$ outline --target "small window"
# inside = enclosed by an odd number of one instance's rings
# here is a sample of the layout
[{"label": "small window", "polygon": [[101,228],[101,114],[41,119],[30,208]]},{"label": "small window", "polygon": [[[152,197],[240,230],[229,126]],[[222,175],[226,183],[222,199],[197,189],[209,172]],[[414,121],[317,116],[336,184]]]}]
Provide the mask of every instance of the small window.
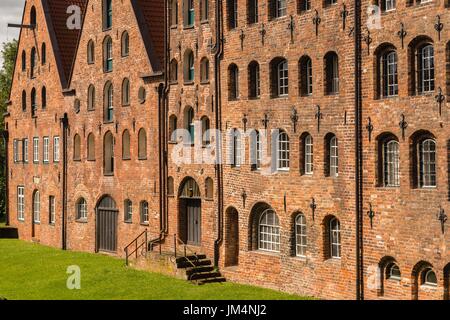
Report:
[{"label": "small window", "polygon": [[74,101],[74,112],[78,114],[81,110],[81,102],[77,97]]},{"label": "small window", "polygon": [[40,223],[40,195],[39,191],[36,190],[33,195],[33,219],[34,223]]},{"label": "small window", "polygon": [[113,121],[114,113],[114,107],[113,102],[114,104],[113,86],[111,82],[109,82],[105,85],[104,94],[104,118],[105,122],[111,122]]},{"label": "small window", "polygon": [[324,61],[325,59],[325,93],[329,95],[333,94],[337,94],[339,91],[339,70],[338,57],[335,52],[330,52],[325,55]]},{"label": "small window", "polygon": [[131,223],[132,221],[132,216],[133,212],[132,201],[128,199],[124,201],[124,221],[127,223]]},{"label": "small window", "polygon": [[211,200],[214,198],[214,184],[212,179],[208,177],[205,181],[205,198]]},{"label": "small window", "polygon": [[93,64],[95,61],[95,46],[93,40],[91,40],[88,42],[87,51],[87,60],[88,64]]},{"label": "small window", "polygon": [[194,81],[195,74],[194,59],[194,55],[192,51],[188,49],[185,53],[184,58],[184,79],[186,83],[189,83]]},{"label": "small window", "polygon": [[298,214],[295,220],[295,227],[296,255],[300,257],[305,257],[306,255],[307,241],[307,232],[306,217],[302,214]]},{"label": "small window", "polygon": [[326,164],[325,169],[325,176],[333,177],[337,177],[339,172],[339,164],[338,159],[339,161],[338,146],[338,141],[337,137],[333,134],[332,135],[331,133],[326,135],[325,140],[326,144],[325,163]]},{"label": "small window", "polygon": [[200,8],[201,14],[201,21],[208,21],[209,19],[209,0],[201,0]]},{"label": "small window", "polygon": [[80,161],[81,159],[81,139],[79,135],[77,134],[76,133],[74,137],[73,154],[73,160],[76,161]]},{"label": "small window", "polygon": [[207,58],[203,58],[201,61],[200,68],[201,79],[200,79],[202,83],[206,83],[209,82],[209,61]]},{"label": "small window", "polygon": [[55,197],[53,196],[49,196],[49,224],[54,225],[56,220],[55,200]]},{"label": "small window", "polygon": [[276,97],[282,97],[288,95],[288,63],[286,59],[278,57],[274,59],[270,62],[270,81],[271,97],[275,98]]},{"label": "small window", "polygon": [[390,263],[386,268],[386,279],[399,281],[400,279],[401,281],[401,274],[400,269],[396,263]]},{"label": "small window", "polygon": [[168,137],[170,142],[176,142],[177,138],[176,136],[177,124],[177,118],[175,115],[171,115],[169,118],[169,128]]},{"label": "small window", "polygon": [[312,65],[312,61],[310,57],[306,56],[305,56],[300,59],[299,64],[299,72],[300,72],[299,76],[300,82],[299,86],[300,90],[300,95],[303,96],[308,96],[312,95],[313,91],[313,84]]},{"label": "small window", "polygon": [[121,53],[122,57],[127,57],[129,54],[129,36],[128,32],[125,31],[122,35],[121,44]]},{"label": "small window", "polygon": [[383,12],[387,12],[395,10],[396,6],[396,0],[381,0],[381,9]]},{"label": "small window", "polygon": [[22,144],[23,150],[23,161],[24,163],[28,163],[29,159],[28,161],[28,140],[26,137],[23,141],[23,146]]},{"label": "small window", "polygon": [[41,64],[44,65],[46,64],[47,57],[46,46],[45,41],[43,44],[42,42],[41,49]]},{"label": "small window", "polygon": [[88,98],[87,105],[88,111],[91,111],[95,109],[95,97],[96,99],[95,92],[95,87],[92,85],[90,85],[88,89]]},{"label": "small window", "polygon": [[242,141],[241,132],[237,129],[233,129],[231,132],[231,143],[230,162],[231,166],[237,168],[241,166],[242,162]]},{"label": "small window", "polygon": [[138,93],[138,98],[140,103],[143,104],[146,100],[146,89],[144,87],[140,87]]},{"label": "small window", "polygon": [[41,99],[42,109],[46,109],[47,105],[47,91],[45,85],[43,88],[42,86],[41,93]]},{"label": "small window", "polygon": [[37,17],[36,10],[35,6],[32,6],[30,12],[30,25],[34,27],[35,27],[37,23]]},{"label": "small window", "polygon": [[238,0],[227,0],[227,5],[228,21],[228,25],[229,29],[234,29],[238,27]]},{"label": "small window", "polygon": [[210,133],[211,135],[210,128],[210,121],[208,117],[205,116],[201,118],[202,128],[202,144],[203,146],[207,146],[209,145],[211,141],[211,138]]},{"label": "small window", "polygon": [[31,92],[31,107],[32,117],[35,117],[36,115],[37,109],[37,105],[36,90],[34,87]]},{"label": "small window", "polygon": [[327,7],[328,6],[337,4],[337,0],[324,0],[324,7]]},{"label": "small window", "polygon": [[249,81],[248,85],[249,91],[249,98],[254,99],[255,99],[259,98],[261,93],[260,90],[260,70],[259,65],[256,61],[252,61],[249,65],[248,70],[248,77]]},{"label": "small window", "polygon": [[16,139],[14,139],[13,142],[13,150],[14,158],[14,162],[17,163],[19,162],[19,141]]},{"label": "small window", "polygon": [[435,80],[434,57],[434,49],[431,43],[423,46],[418,49],[418,90],[420,94],[428,93],[429,92],[433,92],[435,88]]},{"label": "small window", "polygon": [[249,24],[253,24],[258,22],[259,20],[258,11],[258,0],[247,0],[247,23]]},{"label": "small window", "polygon": [[113,48],[112,41],[111,37],[108,36],[104,41],[103,48],[103,52],[104,64],[103,62],[104,68],[104,72],[111,72],[113,68]]},{"label": "small window", "polygon": [[173,196],[175,195],[174,188],[174,181],[173,177],[168,177],[167,184],[167,190],[168,196]]},{"label": "small window", "polygon": [[178,79],[178,63],[176,59],[172,59],[170,63],[169,69],[170,74],[169,75],[169,79],[171,83],[176,83]]},{"label": "small window", "polygon": [[103,27],[104,29],[108,29],[112,28],[112,0],[103,0]]},{"label": "small window", "polygon": [[269,0],[269,5],[268,3],[269,9],[269,20],[282,17],[287,15],[287,1],[285,0]]},{"label": "small window", "polygon": [[384,162],[383,167],[384,185],[387,187],[397,187],[400,185],[399,166],[400,168],[399,149],[399,143],[395,140],[391,139],[384,142],[383,149],[383,158]]},{"label": "small window", "polygon": [[435,272],[430,268],[428,268],[421,272],[421,284],[424,285],[436,287],[437,285],[437,278]]},{"label": "small window", "polygon": [[77,201],[76,206],[76,219],[82,221],[86,221],[87,219],[87,203],[85,199],[83,198],[81,198]]},{"label": "small window", "polygon": [[140,218],[141,224],[149,224],[149,211],[148,202],[146,201],[142,201],[140,204]]},{"label": "small window", "polygon": [[195,114],[193,108],[191,107],[186,107],[185,111],[184,112],[184,120],[185,128],[189,134],[189,141],[185,141],[187,142],[185,143],[194,144],[195,134],[195,122],[194,118]]},{"label": "small window", "polygon": [[299,0],[298,3],[298,10],[299,12],[303,12],[311,10],[311,0]]},{"label": "small window", "polygon": [[39,163],[39,139],[38,137],[34,137],[33,140],[33,162],[35,163]]},{"label": "small window", "polygon": [[329,221],[330,243],[330,257],[333,258],[340,258],[341,256],[341,236],[340,223],[338,219],[334,218],[333,218]]},{"label": "small window", "polygon": [[122,83],[122,105],[124,106],[128,106],[130,103],[130,82],[128,78],[125,78]]},{"label": "small window", "polygon": [[170,19],[170,26],[172,27],[177,25],[178,23],[178,4],[177,0],[171,0],[170,3],[169,13]]},{"label": "small window", "polygon": [[30,78],[34,78],[35,76],[35,70],[37,63],[36,59],[37,61],[36,49],[34,46],[31,51],[30,58]]},{"label": "small window", "polygon": [[436,187],[436,143],[434,139],[426,139],[419,144],[419,152],[420,166],[419,170],[420,174],[420,186],[423,188],[432,187]]},{"label": "small window", "polygon": [[114,174],[114,138],[111,132],[108,131],[105,135],[104,138],[104,174],[109,176]]},{"label": "small window", "polygon": [[24,187],[22,186],[18,186],[17,189],[17,216],[19,221],[24,221],[25,219],[25,194]]},{"label": "small window", "polygon": [[258,249],[260,250],[274,252],[280,252],[280,228],[279,221],[278,217],[274,211],[269,209],[262,213],[259,221],[258,240]]},{"label": "small window", "polygon": [[53,148],[53,160],[55,163],[59,162],[60,156],[60,138],[57,136],[54,137]]},{"label": "small window", "polygon": [[88,135],[87,144],[88,148],[87,149],[87,160],[90,161],[95,161],[95,138],[93,133],[91,133]]},{"label": "small window", "polygon": [[277,147],[277,169],[285,171],[285,170],[289,170],[290,166],[290,152],[289,137],[285,131],[281,131],[278,135]]},{"label": "small window", "polygon": [[255,130],[254,129],[251,133],[250,137],[251,141],[251,166],[252,170],[257,170],[261,169],[262,159],[262,148],[261,135],[259,131]]},{"label": "small window", "polygon": [[147,139],[146,132],[143,128],[139,130],[138,139],[138,155],[141,160],[147,159]]},{"label": "small window", "polygon": [[25,90],[23,90],[22,93],[22,111],[24,111],[25,112],[27,108],[27,94]]},{"label": "small window", "polygon": [[128,130],[126,130],[123,132],[122,139],[122,159],[125,160],[129,160],[131,159],[130,152],[130,134]]},{"label": "small window", "polygon": [[49,142],[49,137],[44,137],[43,140],[43,162],[45,163],[49,163],[49,147],[50,149]]},{"label": "small window", "polygon": [[239,98],[239,72],[238,68],[235,64],[231,64],[229,68],[229,100],[235,100]]},{"label": "small window", "polygon": [[302,139],[303,148],[304,170],[304,174],[308,175],[312,175],[314,170],[314,154],[313,139],[311,135],[310,134],[306,134]]},{"label": "small window", "polygon": [[25,72],[26,70],[26,52],[24,51],[22,51],[22,72]]},{"label": "small window", "polygon": [[195,21],[195,17],[194,0],[182,0],[184,1],[183,5],[184,13],[183,11],[184,21],[184,26],[187,27],[191,27],[193,26]]}]

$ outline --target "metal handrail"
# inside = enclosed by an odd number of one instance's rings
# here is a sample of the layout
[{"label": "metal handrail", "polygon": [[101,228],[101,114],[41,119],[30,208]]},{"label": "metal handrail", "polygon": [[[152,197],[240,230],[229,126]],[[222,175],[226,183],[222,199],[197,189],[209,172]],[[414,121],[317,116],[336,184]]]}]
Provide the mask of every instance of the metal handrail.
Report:
[{"label": "metal handrail", "polygon": [[196,267],[196,265],[189,259],[187,259],[187,251],[189,250],[191,254],[191,255],[195,257],[195,261],[199,261],[200,260],[196,252],[193,252],[187,245],[187,244],[182,241],[177,235],[178,234],[174,234],[174,251],[175,261],[177,257],[177,245],[179,241],[181,245],[182,245],[184,250],[183,251],[185,260],[189,262],[192,266],[192,267]]},{"label": "metal handrail", "polygon": [[[131,257],[134,253],[135,255],[137,260],[138,256],[138,250],[143,247],[144,247],[143,252],[147,253],[148,233],[146,228],[145,231],[140,234],[129,244],[124,248],[124,250],[126,254],[126,264],[128,267],[129,263],[129,257]],[[138,241],[143,235],[144,237],[144,241],[139,244],[138,245]],[[129,252],[129,249],[133,244],[135,247],[133,251]]]}]

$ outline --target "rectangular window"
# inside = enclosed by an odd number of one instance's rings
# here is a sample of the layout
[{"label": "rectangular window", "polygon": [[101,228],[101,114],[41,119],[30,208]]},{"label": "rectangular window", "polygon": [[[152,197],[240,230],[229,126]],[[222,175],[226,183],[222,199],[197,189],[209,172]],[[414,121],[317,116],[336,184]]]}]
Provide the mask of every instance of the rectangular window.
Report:
[{"label": "rectangular window", "polygon": [[23,159],[24,163],[28,163],[28,140],[26,137],[23,141],[23,146],[22,144],[23,150]]},{"label": "rectangular window", "polygon": [[18,186],[17,189],[17,208],[18,220],[23,221],[24,221],[25,217],[24,216],[25,208],[25,204],[24,187],[22,186]]},{"label": "rectangular window", "polygon": [[192,0],[187,0],[188,4],[188,16],[187,23],[188,21],[188,26],[190,26],[194,25],[195,16],[194,5],[194,1]]},{"label": "rectangular window", "polygon": [[112,0],[105,0],[104,5],[104,27],[105,29],[109,29],[112,28]]},{"label": "rectangular window", "polygon": [[49,224],[55,224],[56,217],[55,216],[55,198],[54,196],[50,196],[49,199]]},{"label": "rectangular window", "polygon": [[56,137],[54,137],[53,154],[53,158],[54,162],[59,162],[60,158],[60,146],[59,141],[60,143],[60,139],[57,135]]},{"label": "rectangular window", "polygon": [[44,163],[48,163],[49,161],[49,137],[44,137],[43,140],[43,161]]},{"label": "rectangular window", "polygon": [[248,23],[250,24],[257,23],[259,19],[258,14],[258,0],[248,0],[248,9],[247,7],[248,13]]},{"label": "rectangular window", "polygon": [[33,140],[33,161],[34,163],[38,163],[39,161],[39,139],[38,137],[34,137]]},{"label": "rectangular window", "polygon": [[18,141],[19,140],[15,139],[13,141],[13,147],[14,161],[16,164],[19,160],[19,156],[18,145]]},{"label": "rectangular window", "polygon": [[313,141],[311,136],[309,134],[305,139],[305,174],[311,175],[312,173],[313,175]]},{"label": "rectangular window", "polygon": [[396,5],[396,1],[394,0],[384,0],[385,2],[385,11],[390,11],[395,10]]},{"label": "rectangular window", "polygon": [[281,17],[286,16],[287,12],[286,5],[286,0],[276,0],[276,17]]},{"label": "rectangular window", "polygon": [[141,224],[148,224],[149,222],[149,212],[148,203],[146,202],[142,202],[141,205]]}]

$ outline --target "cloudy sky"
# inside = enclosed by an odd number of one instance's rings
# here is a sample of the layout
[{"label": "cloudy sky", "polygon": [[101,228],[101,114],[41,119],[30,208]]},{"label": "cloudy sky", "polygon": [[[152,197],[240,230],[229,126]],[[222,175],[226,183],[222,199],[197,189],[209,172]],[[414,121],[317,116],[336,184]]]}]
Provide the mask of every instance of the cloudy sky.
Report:
[{"label": "cloudy sky", "polygon": [[[19,33],[19,29],[15,28],[7,28],[7,23],[20,23],[21,21],[23,8],[25,0],[0,0],[0,43],[6,42],[18,37]],[[3,63],[1,57],[0,58],[0,63]]]}]

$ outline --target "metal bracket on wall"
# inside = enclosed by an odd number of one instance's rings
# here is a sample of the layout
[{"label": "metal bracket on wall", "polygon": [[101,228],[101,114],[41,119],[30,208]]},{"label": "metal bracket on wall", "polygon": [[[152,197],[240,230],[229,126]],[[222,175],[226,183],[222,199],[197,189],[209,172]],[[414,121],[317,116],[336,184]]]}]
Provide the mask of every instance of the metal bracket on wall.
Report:
[{"label": "metal bracket on wall", "polygon": [[309,206],[312,212],[312,218],[314,222],[315,219],[315,212],[317,208],[317,206],[314,196],[311,200],[310,205],[311,206]]},{"label": "metal bracket on wall", "polygon": [[402,131],[402,139],[405,140],[405,132],[408,126],[408,124],[405,119],[405,115],[403,113],[401,116],[401,121],[399,122],[399,126]]},{"label": "metal bracket on wall", "polygon": [[345,4],[343,4],[343,8],[340,14],[340,15],[342,19],[342,27],[344,31],[346,28],[346,20],[349,14],[349,10],[348,12],[347,8]]},{"label": "metal bracket on wall", "polygon": [[262,45],[264,46],[265,40],[264,42],[265,38],[266,32],[264,24],[263,25],[262,23],[260,32]]},{"label": "metal bracket on wall", "polygon": [[440,221],[441,225],[441,230],[444,235],[445,229],[445,224],[448,218],[446,214],[444,209],[443,209],[441,205],[439,208],[439,212],[437,216],[437,219]]},{"label": "metal bracket on wall", "polygon": [[441,38],[441,31],[443,30],[444,26],[442,22],[441,23],[441,19],[440,15],[437,15],[436,18],[437,20],[434,26],[435,29],[438,33],[438,39],[440,42]]},{"label": "metal bracket on wall", "polygon": [[298,113],[295,107],[292,107],[291,114],[290,119],[291,117],[292,124],[293,122],[294,133],[296,133],[296,129],[299,118]]},{"label": "metal bracket on wall", "polygon": [[291,14],[290,19],[290,21],[288,25],[288,30],[290,31],[291,43],[294,43],[294,36],[295,24],[293,16]]},{"label": "metal bracket on wall", "polygon": [[317,120],[317,129],[319,133],[320,131],[320,127],[321,121],[323,118],[323,113],[321,112],[321,108],[318,104],[316,107],[315,119]]},{"label": "metal bracket on wall", "polygon": [[244,46],[245,34],[243,29],[242,28],[239,36],[241,45],[241,50],[245,49],[244,48]]},{"label": "metal bracket on wall", "polygon": [[316,8],[315,12],[315,16],[312,21],[315,26],[316,37],[317,35],[318,37],[319,30],[319,26],[321,23],[321,19],[317,10]]},{"label": "metal bracket on wall", "polygon": [[403,22],[401,22],[400,25],[401,27],[397,34],[400,39],[401,39],[401,44],[403,50],[404,48],[404,40],[407,35],[407,33],[404,26]]},{"label": "metal bracket on wall", "polygon": [[441,117],[442,113],[442,105],[445,100],[445,96],[443,95],[441,87],[438,88],[438,93],[435,97],[436,102],[438,103],[439,110],[439,114]]},{"label": "metal bracket on wall", "polygon": [[374,126],[373,125],[370,117],[368,117],[368,125],[367,123],[366,128],[368,132],[368,136],[369,142],[371,142],[371,138],[373,130],[374,130]]},{"label": "metal bracket on wall", "polygon": [[373,220],[375,216],[375,212],[374,212],[372,207],[372,203],[369,203],[369,211],[368,209],[367,214],[370,220],[370,225],[372,230],[373,228]]}]

